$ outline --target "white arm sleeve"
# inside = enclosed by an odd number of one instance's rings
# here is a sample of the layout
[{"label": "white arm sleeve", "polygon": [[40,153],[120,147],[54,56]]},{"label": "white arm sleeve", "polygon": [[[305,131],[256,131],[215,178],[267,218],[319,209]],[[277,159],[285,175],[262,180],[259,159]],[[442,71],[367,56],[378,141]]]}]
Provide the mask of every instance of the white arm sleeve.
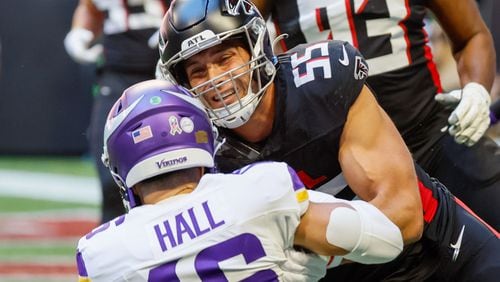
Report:
[{"label": "white arm sleeve", "polygon": [[330,215],[330,220],[327,227],[326,236],[327,241],[331,244],[351,252],[343,257],[356,262],[367,264],[387,263],[397,257],[401,252],[403,248],[403,244],[402,235],[400,229],[379,210],[374,206],[367,202],[358,200],[352,201],[348,201],[336,198],[330,195],[314,191],[309,191],[310,201],[318,203],[344,203],[352,207],[339,207],[333,210]]}]

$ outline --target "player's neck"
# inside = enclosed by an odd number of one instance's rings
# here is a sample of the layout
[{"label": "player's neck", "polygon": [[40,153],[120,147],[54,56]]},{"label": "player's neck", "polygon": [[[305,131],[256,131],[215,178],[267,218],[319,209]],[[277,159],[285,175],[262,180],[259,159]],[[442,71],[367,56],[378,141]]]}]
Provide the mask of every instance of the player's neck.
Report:
[{"label": "player's neck", "polygon": [[194,191],[197,185],[197,183],[187,183],[171,189],[151,191],[147,191],[149,192],[143,194],[142,202],[145,204],[154,204],[169,198],[179,195],[184,194],[188,194]]},{"label": "player's neck", "polygon": [[241,126],[233,130],[235,133],[247,141],[254,143],[259,142],[265,139],[270,135],[272,130],[275,113],[275,103],[274,82],[266,90],[264,96],[248,122]]}]

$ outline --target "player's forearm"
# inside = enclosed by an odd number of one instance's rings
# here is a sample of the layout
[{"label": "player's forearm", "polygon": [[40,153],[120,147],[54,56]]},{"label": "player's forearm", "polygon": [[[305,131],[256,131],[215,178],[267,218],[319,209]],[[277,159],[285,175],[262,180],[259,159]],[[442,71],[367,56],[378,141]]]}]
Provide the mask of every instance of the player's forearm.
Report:
[{"label": "player's forearm", "polygon": [[[375,206],[390,219],[393,223],[397,225],[401,231],[405,245],[412,243],[420,239],[423,229],[422,207],[417,184],[416,177],[414,171],[409,171],[413,167],[411,163],[407,166],[405,162],[398,162],[396,166],[391,166],[384,162],[385,169],[389,169],[383,174],[371,174],[370,178],[362,179],[358,179],[358,181],[351,181],[350,186],[359,197]],[[378,177],[374,175],[384,175],[384,177]]]},{"label": "player's forearm", "polygon": [[385,189],[381,188],[379,193],[369,202],[380,210],[400,228],[403,238],[404,245],[407,245],[417,241],[421,238],[423,230],[423,223],[421,202],[419,197],[416,197],[415,193],[406,190],[413,190],[414,184],[409,182],[406,184],[400,184],[401,191],[394,193],[394,189],[389,188]]},{"label": "player's forearm", "polygon": [[460,1],[448,0],[436,0],[427,2],[428,7],[433,13],[451,42],[453,54],[457,63],[460,78],[462,86],[470,82],[474,82],[482,84],[490,92],[494,78],[495,72],[495,53],[493,45],[493,40],[490,33],[481,16],[475,0],[464,0]]},{"label": "player's forearm", "polygon": [[98,37],[102,31],[103,19],[103,14],[94,6],[86,0],[82,0],[79,4],[75,10],[72,21],[72,28],[82,28],[91,31],[95,37]]},{"label": "player's forearm", "polygon": [[361,199],[372,203],[400,228],[405,243],[410,243],[419,239],[423,230],[422,208],[418,189],[417,180],[412,158],[401,136],[389,117],[377,103],[374,96],[368,88],[364,87],[361,93],[351,108],[342,134],[339,151],[339,160],[346,182]]},{"label": "player's forearm", "polygon": [[484,29],[472,37],[463,48],[453,53],[456,61],[457,61],[457,69],[460,79],[462,87],[463,86],[470,82],[476,82],[484,86],[490,92],[495,76],[496,60],[492,37],[488,30]]},{"label": "player's forearm", "polygon": [[388,145],[377,150],[358,150],[349,152],[343,151],[342,158],[342,164],[344,176],[348,184],[358,197],[374,205],[388,217],[393,222],[400,228],[405,245],[416,241],[420,239],[423,228],[422,208],[415,170],[411,156],[405,147],[396,145],[398,144],[390,142],[395,138],[385,139]]},{"label": "player's forearm", "polygon": [[385,216],[382,212],[372,205],[363,201],[348,201],[334,198],[333,196],[318,192],[310,191],[310,204],[300,223],[295,236],[295,243],[316,253],[329,256],[343,256],[354,261],[367,264],[382,263],[390,261],[399,255],[403,248],[402,235],[398,227]]}]

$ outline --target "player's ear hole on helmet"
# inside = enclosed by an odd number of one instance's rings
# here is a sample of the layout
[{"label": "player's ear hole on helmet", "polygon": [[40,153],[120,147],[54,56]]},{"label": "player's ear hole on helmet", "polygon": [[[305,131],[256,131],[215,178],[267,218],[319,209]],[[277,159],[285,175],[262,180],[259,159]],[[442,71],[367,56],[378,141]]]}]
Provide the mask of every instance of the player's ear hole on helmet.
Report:
[{"label": "player's ear hole on helmet", "polygon": [[132,132],[138,129],[144,125],[142,124],[144,123],[140,122],[139,123],[129,129],[129,132]]},{"label": "player's ear hole on helmet", "polygon": [[118,105],[117,109],[117,113],[120,113],[123,107],[122,101],[120,99],[120,103]]},{"label": "player's ear hole on helmet", "polygon": [[122,110],[124,109],[123,104],[123,100],[121,99],[119,99],[114,109],[114,115],[112,116],[116,116],[121,113]]}]

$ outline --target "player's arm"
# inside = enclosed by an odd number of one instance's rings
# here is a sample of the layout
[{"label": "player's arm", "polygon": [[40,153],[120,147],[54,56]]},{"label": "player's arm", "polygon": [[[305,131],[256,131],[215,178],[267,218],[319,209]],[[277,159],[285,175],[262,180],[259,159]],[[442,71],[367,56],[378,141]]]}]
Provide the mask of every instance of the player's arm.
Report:
[{"label": "player's arm", "polygon": [[90,31],[94,34],[94,38],[100,36],[102,30],[104,18],[104,14],[96,8],[92,1],[93,0],[80,0],[78,5],[75,10],[72,21],[72,29],[77,28],[82,28]]},{"label": "player's arm", "polygon": [[318,254],[329,256],[342,256],[349,260],[366,264],[383,263],[389,262],[398,256],[403,248],[403,242],[401,232],[397,226],[392,222],[379,210],[374,206],[364,201],[348,201],[336,198],[330,195],[314,191],[309,191],[310,199],[308,207],[302,217],[299,225],[296,230],[294,241],[295,245],[301,246]]},{"label": "player's arm", "polygon": [[267,19],[271,12],[272,2],[271,0],[251,0],[251,1],[259,10],[264,19]]},{"label": "player's arm", "polygon": [[495,52],[492,37],[480,14],[476,1],[472,0],[454,1],[456,0],[435,0],[433,1],[428,1],[430,10],[434,13],[437,19],[451,41],[452,51],[457,62],[457,66],[462,86],[470,82],[476,82],[481,84],[490,92],[495,76]]},{"label": "player's arm", "polygon": [[78,5],[74,12],[71,29],[66,36],[64,40],[64,45],[67,52],[74,60],[80,63],[93,63],[97,61],[103,50],[101,45],[93,45],[94,41],[101,35],[103,27],[104,15],[102,12],[97,9],[91,0],[80,0]]},{"label": "player's arm", "polygon": [[361,93],[350,108],[340,141],[339,160],[346,181],[359,198],[371,203],[381,211],[400,228],[405,244],[417,241],[423,232],[423,212],[417,183],[417,179],[412,157],[398,131],[388,116],[379,105],[368,87],[363,86]]},{"label": "player's arm", "polygon": [[444,105],[454,109],[448,119],[449,126],[448,131],[453,136],[457,143],[471,146],[475,144],[484,133],[490,124],[489,109],[491,99],[489,94],[495,75],[495,52],[492,37],[479,12],[476,1],[472,0],[457,1],[451,0],[428,1],[430,10],[435,14],[440,24],[450,40],[454,57],[457,63],[457,68],[462,89],[457,90],[435,96],[436,100]]}]

